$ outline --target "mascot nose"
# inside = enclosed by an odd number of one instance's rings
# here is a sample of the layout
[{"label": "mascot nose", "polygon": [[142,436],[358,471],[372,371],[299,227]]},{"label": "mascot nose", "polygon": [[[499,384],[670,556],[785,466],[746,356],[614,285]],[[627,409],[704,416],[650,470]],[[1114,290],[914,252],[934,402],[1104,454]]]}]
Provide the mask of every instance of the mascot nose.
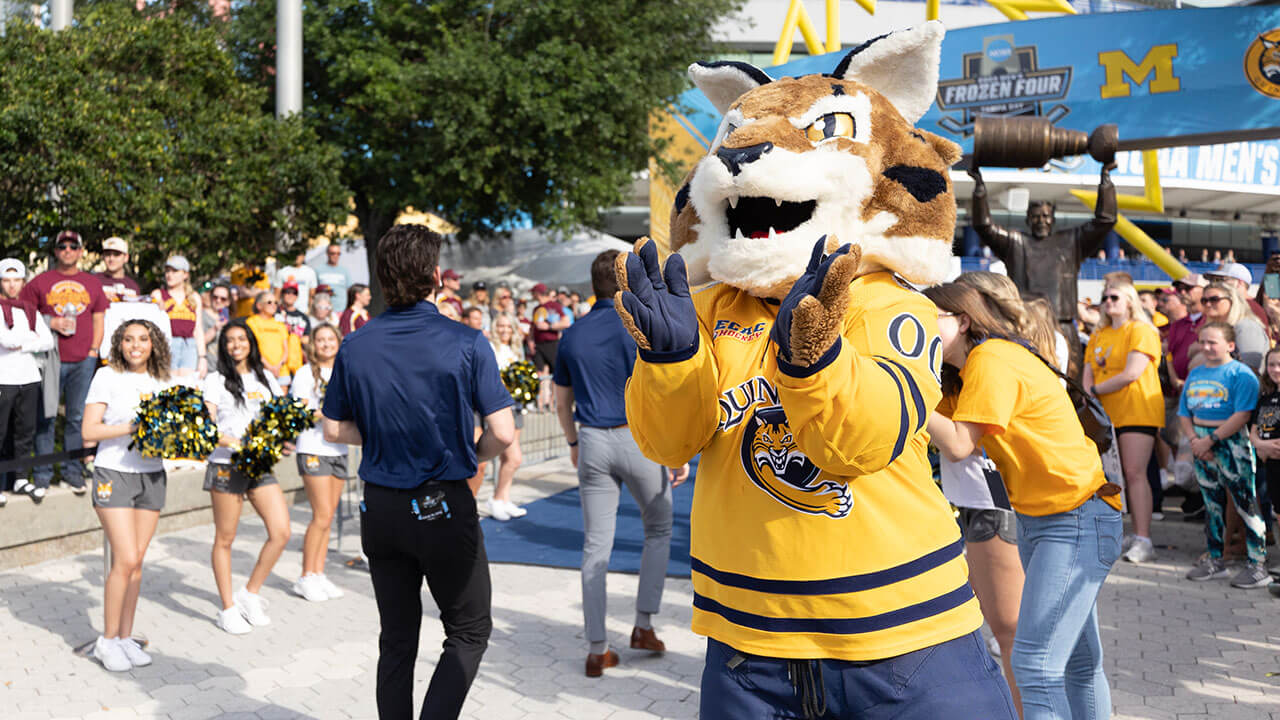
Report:
[{"label": "mascot nose", "polygon": [[768,142],[739,148],[721,148],[717,151],[716,155],[734,176],[739,174],[743,165],[753,162],[773,148],[773,144]]}]

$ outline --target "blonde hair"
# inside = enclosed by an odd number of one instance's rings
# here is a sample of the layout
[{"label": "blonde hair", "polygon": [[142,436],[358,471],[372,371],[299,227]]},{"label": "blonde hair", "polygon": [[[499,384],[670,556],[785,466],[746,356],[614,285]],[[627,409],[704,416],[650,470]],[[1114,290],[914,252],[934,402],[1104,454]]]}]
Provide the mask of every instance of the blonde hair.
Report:
[{"label": "blonde hair", "polygon": [[[1107,285],[1104,291],[1112,290],[1124,296],[1128,303],[1128,317],[1125,322],[1137,320],[1151,324],[1151,321],[1142,305],[1136,290],[1132,284],[1117,283]],[[1111,315],[1105,311],[1100,313],[1101,316],[1096,328],[1119,327],[1113,325]]]},{"label": "blonde hair", "polygon": [[992,313],[1007,322],[1015,334],[1031,343],[1042,357],[1052,362],[1056,356],[1056,343],[1052,325],[1046,326],[1031,314],[1012,280],[1002,274],[986,271],[974,271],[961,274],[955,281],[978,291]]},{"label": "blonde hair", "polygon": [[523,344],[523,338],[521,334],[519,322],[512,313],[499,312],[494,315],[490,331],[490,343],[496,347],[501,345],[497,331],[497,326],[500,321],[505,321],[509,323],[512,329],[512,333],[510,341],[507,345],[518,354]]},{"label": "blonde hair", "polygon": [[1234,327],[1240,323],[1251,321],[1261,324],[1252,311],[1244,294],[1233,284],[1217,281],[1210,284],[1205,290],[1216,289],[1222,291],[1230,300],[1231,307],[1224,321]]}]

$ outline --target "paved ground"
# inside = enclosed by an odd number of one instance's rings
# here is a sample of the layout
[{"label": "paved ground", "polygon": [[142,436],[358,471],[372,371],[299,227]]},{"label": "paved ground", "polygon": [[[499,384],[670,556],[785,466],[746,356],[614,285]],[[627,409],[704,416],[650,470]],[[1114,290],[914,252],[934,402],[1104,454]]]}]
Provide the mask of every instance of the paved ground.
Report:
[{"label": "paved ground", "polygon": [[[216,596],[208,561],[211,525],[158,537],[148,555],[137,627],[152,642],[153,666],[115,675],[73,651],[94,638],[101,626],[101,555],[94,552],[0,574],[0,719],[47,718],[167,717],[185,720],[208,718],[375,718],[373,693],[378,621],[366,573],[334,563],[328,574],[348,592],[345,598],[310,605],[287,590],[300,569],[299,547],[308,512],[303,504],[293,508],[294,539],[264,591],[274,623],[245,636],[229,636],[215,627]],[[1181,523],[1172,512],[1156,529],[1162,560],[1149,566],[1118,565],[1102,594],[1101,617],[1117,720],[1280,719],[1280,603],[1262,590],[1238,591],[1221,583],[1193,584],[1181,576],[1202,544],[1199,526]],[[703,642],[688,631],[692,595],[689,581],[670,579],[658,630],[670,649],[662,658],[620,649],[623,664],[596,681],[584,677],[579,583],[576,571],[495,564],[493,568],[495,631],[464,717],[506,720],[696,717]],[[610,575],[610,628],[614,641],[624,644],[630,628],[636,578],[628,575]],[[553,492],[573,482],[563,461],[551,461],[523,471],[517,501]],[[235,575],[241,583],[265,534],[255,515],[243,522],[233,559]],[[420,701],[443,636],[431,610],[421,632],[422,651],[416,674]],[[349,535],[342,548],[349,554],[357,545]]]}]

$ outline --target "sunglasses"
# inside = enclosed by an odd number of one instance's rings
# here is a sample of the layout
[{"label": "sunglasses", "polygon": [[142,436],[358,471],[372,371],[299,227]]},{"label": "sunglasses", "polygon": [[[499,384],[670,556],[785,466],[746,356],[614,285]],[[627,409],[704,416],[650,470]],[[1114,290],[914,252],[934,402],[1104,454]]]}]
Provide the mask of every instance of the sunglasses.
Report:
[{"label": "sunglasses", "polygon": [[1119,302],[1123,297],[1119,295],[1105,295],[1102,297],[1102,301],[1107,302],[1107,301],[1114,302]]},{"label": "sunglasses", "polygon": [[1230,302],[1229,298],[1225,296],[1217,296],[1211,297],[1205,296],[1207,297],[1202,297],[1202,303],[1212,304],[1215,305],[1219,302],[1224,301]]},{"label": "sunglasses", "polygon": [[78,243],[65,242],[63,243],[59,243],[56,247],[57,251],[72,250],[77,250],[81,249],[81,245]]}]

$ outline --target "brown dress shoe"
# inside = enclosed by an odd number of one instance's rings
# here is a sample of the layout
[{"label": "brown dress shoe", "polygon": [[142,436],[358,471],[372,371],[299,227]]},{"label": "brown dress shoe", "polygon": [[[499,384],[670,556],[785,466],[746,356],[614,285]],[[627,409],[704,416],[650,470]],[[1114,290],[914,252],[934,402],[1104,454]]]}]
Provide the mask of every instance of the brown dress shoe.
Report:
[{"label": "brown dress shoe", "polygon": [[655,631],[651,628],[646,629],[637,627],[634,627],[630,639],[630,648],[646,650],[653,652],[665,652],[665,645],[656,635]]},{"label": "brown dress shoe", "polygon": [[620,660],[616,652],[610,649],[604,654],[588,654],[585,665],[585,673],[587,677],[600,677],[603,673],[603,669],[617,666]]}]

